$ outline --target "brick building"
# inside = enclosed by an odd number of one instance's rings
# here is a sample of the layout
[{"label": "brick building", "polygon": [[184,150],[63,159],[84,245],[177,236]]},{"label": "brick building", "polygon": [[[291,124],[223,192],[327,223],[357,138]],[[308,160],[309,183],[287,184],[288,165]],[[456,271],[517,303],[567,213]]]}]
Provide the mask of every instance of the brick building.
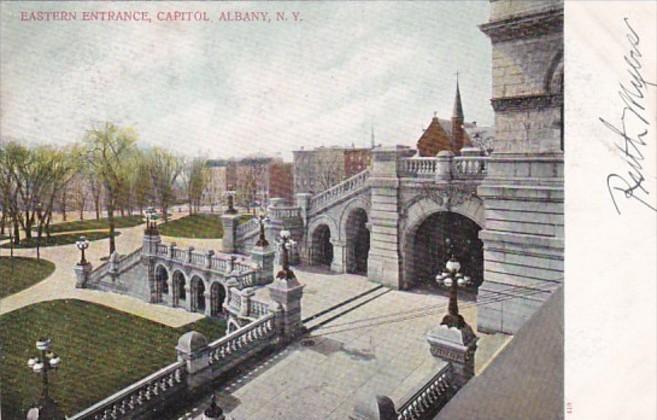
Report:
[{"label": "brick building", "polygon": [[266,204],[271,197],[281,197],[291,202],[293,189],[292,178],[292,164],[284,162],[280,159],[262,156],[256,156],[237,159],[209,160],[207,164],[211,174],[211,180],[208,189],[213,194],[208,194],[222,202],[225,191],[235,191],[238,204],[249,207],[255,204]]},{"label": "brick building", "polygon": [[[452,117],[448,120],[439,118],[435,115],[430,123],[417,142],[418,155],[422,157],[434,157],[439,151],[448,150],[458,155],[463,147],[477,146],[489,152],[492,141],[492,127],[479,127],[476,122],[465,122],[462,105],[459,85],[457,80],[455,100]],[[488,141],[484,146],[484,140]]]},{"label": "brick building", "polygon": [[317,193],[325,190],[347,178],[366,169],[370,165],[371,157],[371,148],[342,147],[333,146],[331,147],[321,147],[309,150],[298,150],[293,152],[294,168],[294,193]]}]

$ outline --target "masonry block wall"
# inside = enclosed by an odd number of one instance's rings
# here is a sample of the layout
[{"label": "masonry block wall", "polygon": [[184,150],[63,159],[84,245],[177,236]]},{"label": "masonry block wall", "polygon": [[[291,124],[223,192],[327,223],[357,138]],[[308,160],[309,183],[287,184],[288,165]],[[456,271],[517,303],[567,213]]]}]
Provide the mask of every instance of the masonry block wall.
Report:
[{"label": "masonry block wall", "polygon": [[550,295],[552,289],[563,282],[564,217],[563,212],[563,2],[552,0],[529,0],[525,1],[491,0],[491,16],[489,22],[481,26],[481,30],[490,37],[493,49],[493,97],[490,101],[495,111],[496,131],[494,150],[489,162],[487,177],[476,192],[484,200],[486,221],[480,236],[484,243],[484,281],[479,290],[478,327],[480,331],[514,333]]}]

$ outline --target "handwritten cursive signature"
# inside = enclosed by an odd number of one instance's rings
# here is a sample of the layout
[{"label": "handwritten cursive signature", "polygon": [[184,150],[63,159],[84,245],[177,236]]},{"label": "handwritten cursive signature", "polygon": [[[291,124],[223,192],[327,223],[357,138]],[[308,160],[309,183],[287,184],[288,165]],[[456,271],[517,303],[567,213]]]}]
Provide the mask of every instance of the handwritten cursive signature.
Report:
[{"label": "handwritten cursive signature", "polygon": [[644,184],[645,178],[643,172],[642,162],[645,158],[642,150],[647,144],[644,137],[648,136],[650,123],[645,115],[646,109],[644,102],[648,88],[657,86],[654,82],[646,81],[641,71],[642,67],[641,60],[643,56],[639,48],[640,37],[630,23],[629,18],[625,17],[624,21],[628,30],[626,37],[630,45],[629,53],[623,56],[630,76],[629,87],[621,82],[618,93],[624,105],[620,115],[620,124],[616,126],[599,116],[599,120],[610,130],[618,136],[616,146],[628,166],[627,175],[622,176],[616,173],[610,173],[606,179],[608,190],[613,204],[618,214],[622,214],[617,200],[619,194],[627,200],[633,199],[657,213],[657,209],[646,200],[649,193]]}]

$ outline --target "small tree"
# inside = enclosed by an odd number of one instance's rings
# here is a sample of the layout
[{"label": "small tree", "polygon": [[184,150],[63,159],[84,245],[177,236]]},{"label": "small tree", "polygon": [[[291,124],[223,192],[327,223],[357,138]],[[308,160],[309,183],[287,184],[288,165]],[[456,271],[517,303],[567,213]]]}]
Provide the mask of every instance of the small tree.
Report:
[{"label": "small tree", "polygon": [[155,197],[159,205],[165,222],[168,221],[168,210],[174,201],[175,195],[174,188],[183,168],[181,159],[173,154],[161,148],[153,148],[146,153],[149,171],[151,175],[151,180]]},{"label": "small tree", "polygon": [[189,202],[189,214],[191,215],[194,211],[199,209],[204,192],[209,182],[209,171],[207,167],[205,159],[200,158],[196,158],[185,162],[183,173],[183,183]]}]

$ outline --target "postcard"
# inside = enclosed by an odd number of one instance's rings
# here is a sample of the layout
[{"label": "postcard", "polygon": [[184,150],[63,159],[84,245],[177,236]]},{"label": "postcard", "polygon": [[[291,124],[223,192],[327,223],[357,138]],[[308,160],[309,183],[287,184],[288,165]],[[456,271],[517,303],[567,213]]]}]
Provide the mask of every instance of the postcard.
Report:
[{"label": "postcard", "polygon": [[657,75],[657,2],[639,1],[485,0],[420,2],[224,2],[57,1],[0,2],[0,419],[394,420],[654,419],[657,414]]}]

